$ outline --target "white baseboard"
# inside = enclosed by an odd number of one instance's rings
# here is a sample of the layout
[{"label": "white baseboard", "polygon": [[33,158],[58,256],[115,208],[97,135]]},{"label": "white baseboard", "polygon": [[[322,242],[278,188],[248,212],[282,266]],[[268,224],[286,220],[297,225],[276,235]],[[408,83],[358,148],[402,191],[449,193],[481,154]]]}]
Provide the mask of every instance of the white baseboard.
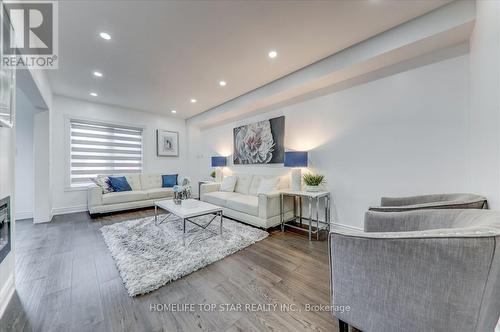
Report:
[{"label": "white baseboard", "polygon": [[34,216],[33,221],[36,224],[50,222],[52,220],[52,216]]},{"label": "white baseboard", "polygon": [[13,274],[12,272],[7,281],[0,291],[0,318],[2,317],[13,295],[15,290],[14,273]]},{"label": "white baseboard", "polygon": [[57,208],[53,208],[52,211],[52,215],[57,215],[73,213],[79,212],[83,212],[88,211],[88,209],[87,205],[77,205],[79,206],[74,206]]},{"label": "white baseboard", "polygon": [[30,219],[33,218],[33,212],[27,211],[23,212],[16,212],[15,216],[16,220]]}]

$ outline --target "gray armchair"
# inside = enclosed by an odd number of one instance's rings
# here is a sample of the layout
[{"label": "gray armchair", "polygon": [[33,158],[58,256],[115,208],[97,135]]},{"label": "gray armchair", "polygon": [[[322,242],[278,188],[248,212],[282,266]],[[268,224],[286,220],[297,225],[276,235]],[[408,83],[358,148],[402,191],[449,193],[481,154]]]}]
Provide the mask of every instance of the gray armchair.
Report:
[{"label": "gray armchair", "polygon": [[370,207],[369,211],[392,212],[426,209],[487,209],[487,199],[484,197],[479,195],[466,193],[454,193],[450,194],[437,194],[403,197],[381,197],[381,206],[377,207]]},{"label": "gray armchair", "polygon": [[369,211],[365,217],[366,232],[340,229],[332,229],[329,240],[333,310],[349,306],[349,310],[332,311],[339,320],[342,329],[348,324],[364,331],[476,331],[480,332],[493,331],[500,315],[500,212],[490,210],[454,209],[450,210],[424,210],[388,213]]}]

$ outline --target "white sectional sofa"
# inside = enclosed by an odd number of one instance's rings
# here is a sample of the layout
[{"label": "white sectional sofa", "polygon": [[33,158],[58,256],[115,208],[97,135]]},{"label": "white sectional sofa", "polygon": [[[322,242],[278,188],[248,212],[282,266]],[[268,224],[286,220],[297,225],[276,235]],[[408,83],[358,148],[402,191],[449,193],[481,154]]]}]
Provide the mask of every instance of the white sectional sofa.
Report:
[{"label": "white sectional sofa", "polygon": [[154,206],[154,202],[159,200],[173,197],[173,188],[162,188],[162,174],[123,174],[119,176],[125,176],[133,191],[119,192],[114,192],[103,194],[102,188],[96,185],[88,188],[88,210],[90,214],[96,214],[113,212],[144,207]]},{"label": "white sectional sofa", "polygon": [[[200,188],[200,200],[207,202],[223,207],[223,214],[234,219],[265,229],[276,226],[280,224],[280,190],[288,189],[289,185],[288,175],[280,177],[276,190],[265,194],[257,194],[261,179],[270,179],[274,176],[262,175],[234,174],[237,178],[237,180],[234,192],[220,191],[220,183],[216,183],[202,184]],[[284,202],[285,219],[293,218],[293,198],[287,197]]]}]

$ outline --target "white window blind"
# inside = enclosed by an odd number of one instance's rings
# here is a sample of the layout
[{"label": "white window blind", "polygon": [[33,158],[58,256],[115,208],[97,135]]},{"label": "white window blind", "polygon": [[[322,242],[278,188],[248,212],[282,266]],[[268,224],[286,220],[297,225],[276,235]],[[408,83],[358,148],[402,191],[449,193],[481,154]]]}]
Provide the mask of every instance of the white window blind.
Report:
[{"label": "white window blind", "polygon": [[72,187],[85,186],[91,183],[90,178],[94,178],[98,175],[105,175],[129,173],[142,173],[142,152],[143,148],[142,133],[142,129],[133,127],[113,125],[88,121],[74,120],[70,120],[70,181]]}]

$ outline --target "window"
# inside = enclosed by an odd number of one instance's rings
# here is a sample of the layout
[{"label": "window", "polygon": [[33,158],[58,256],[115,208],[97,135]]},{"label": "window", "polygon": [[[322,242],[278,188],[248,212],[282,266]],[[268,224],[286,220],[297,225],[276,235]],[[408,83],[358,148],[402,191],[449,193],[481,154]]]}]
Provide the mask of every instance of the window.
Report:
[{"label": "window", "polygon": [[75,187],[86,186],[92,183],[90,179],[98,175],[130,173],[142,173],[142,152],[143,148],[142,129],[138,128],[117,125],[113,125],[89,121],[74,120],[70,120],[70,181],[71,187]]}]

